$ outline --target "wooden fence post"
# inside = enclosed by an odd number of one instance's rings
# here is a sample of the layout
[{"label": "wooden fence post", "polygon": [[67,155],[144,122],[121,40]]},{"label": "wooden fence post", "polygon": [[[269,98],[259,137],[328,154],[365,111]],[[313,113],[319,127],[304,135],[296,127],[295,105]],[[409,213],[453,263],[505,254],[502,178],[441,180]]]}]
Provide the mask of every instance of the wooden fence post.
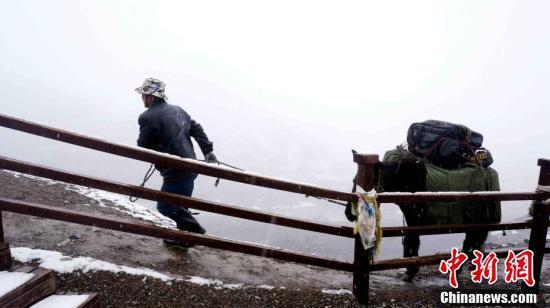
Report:
[{"label": "wooden fence post", "polygon": [[[369,298],[369,265],[371,262],[371,258],[370,251],[365,250],[362,244],[359,234],[355,235],[354,258],[354,266],[355,268],[353,278],[353,293],[360,304],[368,304]],[[354,162],[358,164],[358,169],[355,183],[366,191],[369,191],[374,188],[376,176],[376,170],[379,159],[379,155],[369,155],[354,153],[353,158]]]},{"label": "wooden fence post", "polygon": [[[538,293],[540,286],[540,280],[543,258],[544,259],[546,239],[548,231],[550,210],[550,205],[545,204],[542,200],[534,203],[533,212],[533,226],[531,230],[529,242],[529,249],[534,252],[533,263],[533,271],[535,282],[534,286],[530,287],[523,283],[522,288],[523,292]],[[540,186],[550,186],[550,160],[543,159],[539,159],[538,164],[541,167],[538,184]]]},{"label": "wooden fence post", "polygon": [[12,260],[10,251],[9,246],[9,244],[4,242],[3,224],[2,221],[2,213],[0,210],[0,271],[4,271],[10,269],[12,265]]}]

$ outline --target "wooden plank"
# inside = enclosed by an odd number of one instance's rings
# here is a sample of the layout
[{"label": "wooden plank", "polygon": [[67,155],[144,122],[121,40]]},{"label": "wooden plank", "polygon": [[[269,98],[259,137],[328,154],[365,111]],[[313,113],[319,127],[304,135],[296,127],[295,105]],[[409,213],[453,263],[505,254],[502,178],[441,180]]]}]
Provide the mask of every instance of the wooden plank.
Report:
[{"label": "wooden plank", "polygon": [[371,251],[369,250],[365,250],[362,243],[359,235],[357,235],[355,239],[354,248],[354,264],[355,270],[353,273],[353,286],[352,290],[354,295],[359,303],[364,305],[368,305],[369,299],[370,270],[370,265],[372,260]]},{"label": "wooden plank", "polygon": [[183,159],[170,155],[106,141],[101,139],[87,136],[68,131],[47,126],[0,114],[0,126],[71,144],[125,157],[175,168],[184,169],[188,171],[247,184],[270,188],[312,196],[348,201],[354,201],[356,197],[352,194],[319,187],[308,184],[282,180],[256,174],[237,170],[218,167],[214,165],[202,163],[191,159]]},{"label": "wooden plank", "polygon": [[200,210],[267,223],[317,232],[352,238],[353,236],[352,228],[345,226],[326,225],[303,219],[296,219],[280,215],[276,215],[265,212],[251,210],[240,207],[194,198],[187,197],[177,194],[168,193],[146,188],[82,175],[46,167],[36,164],[32,164],[0,156],[0,168],[65,182],[108,191],[120,194],[130,195],[149,200],[158,201],[163,201],[167,203]]},{"label": "wooden plank", "polygon": [[35,270],[36,270],[37,267],[36,266],[26,265],[22,265],[13,270],[15,272],[29,273]]},{"label": "wooden plank", "polygon": [[394,237],[408,235],[427,235],[440,234],[463,233],[467,231],[485,231],[506,230],[529,229],[533,224],[532,219],[524,222],[518,223],[494,224],[479,224],[457,225],[458,224],[450,225],[428,225],[422,226],[400,227],[386,227],[382,228],[383,237]]},{"label": "wooden plank", "polygon": [[89,297],[88,298],[85,302],[78,306],[78,308],[101,308],[100,297],[98,293],[89,293],[85,295],[88,295]]},{"label": "wooden plank", "polygon": [[530,292],[535,293],[539,291],[540,287],[540,280],[543,260],[546,248],[545,247],[546,241],[548,234],[550,211],[550,206],[540,202],[534,203],[533,217],[534,225],[531,230],[529,241],[529,248],[533,253],[533,274],[536,284],[529,288],[525,283],[521,285],[524,292]]},{"label": "wooden plank", "polygon": [[[76,306],[70,306],[77,308],[100,308],[100,298],[98,293],[86,293],[82,294],[72,293],[68,293],[66,294],[53,294],[49,296],[34,304],[35,305],[41,307],[50,307],[56,303],[63,302],[68,303],[66,302],[72,303],[76,301],[69,298],[76,296],[85,297],[84,301]],[[82,301],[82,299],[79,300]]]},{"label": "wooden plank", "polygon": [[546,159],[538,159],[538,165],[542,168],[540,169],[538,185],[545,186],[550,186],[550,160]]},{"label": "wooden plank", "polygon": [[16,271],[20,268],[26,265],[15,265],[14,267],[13,265],[10,271]]},{"label": "wooden plank", "polygon": [[1,298],[0,299],[0,307],[27,307],[48,296],[54,293],[56,288],[56,283],[54,271],[41,268],[34,268],[29,271],[29,267],[24,267],[17,271],[20,272],[32,273],[34,277],[16,289],[10,292]]},{"label": "wooden plank", "polygon": [[494,192],[449,192],[439,193],[435,192],[399,193],[381,193],[377,195],[377,201],[380,203],[411,203],[434,202],[457,201],[463,202],[466,201],[508,201],[531,200],[543,200],[550,198],[550,194],[545,192],[516,192],[512,193]]},{"label": "wooden plank", "polygon": [[0,198],[0,210],[10,211],[16,213],[75,223],[124,232],[137,234],[159,238],[177,240],[182,240],[194,244],[237,252],[277,259],[333,269],[349,271],[353,271],[353,264],[335,260],[281,249],[277,249],[267,246],[252,244],[205,235],[198,234],[179,230],[172,230],[154,226],[135,223],[127,220],[110,218],[109,219],[96,215],[80,213],[76,211],[65,210],[38,204],[4,198]]},{"label": "wooden plank", "polygon": [[[380,271],[385,270],[402,268],[414,266],[419,266],[438,265],[441,260],[445,260],[450,258],[450,254],[438,254],[434,255],[406,258],[395,259],[391,259],[376,261],[370,265],[370,271]],[[498,258],[505,258],[507,255],[509,250],[495,250],[494,252],[496,253]],[[514,252],[518,253],[524,250],[522,249],[515,249]],[[486,253],[490,253],[492,251],[486,251]]]},{"label": "wooden plank", "polygon": [[[360,236],[358,233],[355,238],[354,247],[354,262],[355,270],[353,274],[353,293],[359,303],[363,305],[368,305],[369,301],[370,264],[372,260],[372,256],[371,253],[373,248],[365,250]],[[365,155],[354,153],[353,154],[353,161],[357,163],[358,167],[356,177],[357,185],[366,190],[370,190],[374,187],[376,170],[376,165],[379,161],[378,155]]]},{"label": "wooden plank", "polygon": [[549,169],[550,167],[550,159],[546,159],[542,158],[540,159],[539,159],[537,164],[539,165],[537,166],[541,166],[544,169]]},{"label": "wooden plank", "polygon": [[[525,292],[530,292],[535,293],[539,291],[540,287],[540,280],[542,267],[545,251],[545,246],[547,239],[549,226],[550,212],[550,205],[540,200],[533,204],[533,226],[531,230],[529,242],[529,248],[533,253],[533,271],[535,283],[533,286],[529,286],[524,283],[522,285],[522,290]],[[550,160],[543,159],[539,159],[538,164],[540,168],[538,186],[546,186],[550,185]]]},{"label": "wooden plank", "polygon": [[2,213],[0,210],[0,243],[4,242],[4,235],[2,219]]},{"label": "wooden plank", "polygon": [[9,244],[7,243],[0,242],[0,271],[2,271],[9,270],[12,266],[12,259],[11,252],[9,246]]}]

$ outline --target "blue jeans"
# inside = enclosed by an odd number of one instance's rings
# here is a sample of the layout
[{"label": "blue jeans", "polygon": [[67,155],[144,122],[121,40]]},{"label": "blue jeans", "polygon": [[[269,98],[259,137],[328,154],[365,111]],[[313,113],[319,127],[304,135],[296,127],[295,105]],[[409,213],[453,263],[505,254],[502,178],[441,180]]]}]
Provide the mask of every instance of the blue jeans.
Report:
[{"label": "blue jeans", "polygon": [[[178,229],[203,234],[206,232],[205,230],[192,215],[190,211],[185,207],[180,206],[159,201],[157,204],[157,209],[161,214],[170,218],[175,221]],[[164,182],[160,191],[178,194],[189,197],[191,197],[194,187],[194,181],[198,175],[195,174],[173,182]]]}]

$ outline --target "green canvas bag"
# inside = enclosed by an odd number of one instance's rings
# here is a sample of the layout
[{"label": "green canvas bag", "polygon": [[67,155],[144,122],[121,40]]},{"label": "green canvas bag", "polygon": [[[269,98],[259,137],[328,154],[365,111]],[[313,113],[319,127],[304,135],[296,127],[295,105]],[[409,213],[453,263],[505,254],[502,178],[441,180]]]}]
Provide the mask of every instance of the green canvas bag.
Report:
[{"label": "green canvas bag", "polygon": [[[498,175],[497,171],[491,168],[485,168],[474,163],[465,163],[460,168],[451,170],[445,169],[426,162],[419,158],[417,159],[424,162],[426,169],[426,191],[437,192],[454,191],[458,192],[491,191],[500,191]],[[485,223],[497,223],[501,221],[501,208],[500,201],[471,201],[463,202],[454,201],[450,202],[430,202],[426,204],[423,210],[423,219],[425,224],[462,224]],[[397,147],[396,149],[386,152],[384,156],[383,162],[396,162],[412,155],[401,147]]]}]

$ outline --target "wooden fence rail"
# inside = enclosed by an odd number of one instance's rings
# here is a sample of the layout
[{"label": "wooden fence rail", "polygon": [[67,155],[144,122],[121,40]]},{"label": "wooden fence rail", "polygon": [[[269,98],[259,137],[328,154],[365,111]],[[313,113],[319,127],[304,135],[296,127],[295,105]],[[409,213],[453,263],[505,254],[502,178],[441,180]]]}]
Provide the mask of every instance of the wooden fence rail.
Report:
[{"label": "wooden fence rail", "polygon": [[160,201],[185,207],[246,219],[283,226],[340,236],[349,237],[353,237],[352,228],[345,226],[339,226],[327,225],[301,219],[296,219],[287,217],[225,204],[194,198],[186,197],[178,194],[168,193],[142,187],[90,177],[47,167],[36,164],[32,164],[0,156],[0,168],[69,183],[107,191],[115,193],[133,196],[149,200]]},{"label": "wooden fence rail", "polygon": [[[407,258],[393,259],[388,259],[384,260],[376,261],[371,264],[369,268],[370,271],[380,271],[392,269],[396,269],[411,266],[418,266],[439,265],[440,261],[448,259],[452,256],[448,253],[444,254],[438,254],[427,256],[423,256]],[[498,258],[503,258],[507,257],[508,250],[501,249],[499,250],[494,250]],[[523,249],[511,250],[517,253],[523,251]],[[550,253],[550,248],[546,248],[545,253]],[[487,253],[492,252],[488,251]]]},{"label": "wooden fence rail", "polygon": [[290,251],[281,249],[277,249],[267,246],[252,244],[205,235],[178,230],[173,230],[150,225],[135,223],[123,219],[105,218],[99,215],[85,214],[75,211],[68,210],[32,203],[4,198],[0,198],[0,211],[5,211],[68,222],[125,232],[160,238],[176,240],[182,240],[199,245],[271,258],[318,266],[333,269],[348,271],[353,271],[353,264],[335,260]]},{"label": "wooden fence rail", "polygon": [[265,187],[317,197],[348,201],[353,201],[357,199],[354,194],[327,189],[303,183],[287,181],[259,175],[247,172],[230,169],[200,162],[190,159],[185,159],[174,156],[135,147],[110,142],[97,138],[82,135],[72,132],[51,127],[15,118],[0,114],[0,126],[55,140],[104,152],[125,157],[143,161],[182,169],[214,177],[247,184]]}]

